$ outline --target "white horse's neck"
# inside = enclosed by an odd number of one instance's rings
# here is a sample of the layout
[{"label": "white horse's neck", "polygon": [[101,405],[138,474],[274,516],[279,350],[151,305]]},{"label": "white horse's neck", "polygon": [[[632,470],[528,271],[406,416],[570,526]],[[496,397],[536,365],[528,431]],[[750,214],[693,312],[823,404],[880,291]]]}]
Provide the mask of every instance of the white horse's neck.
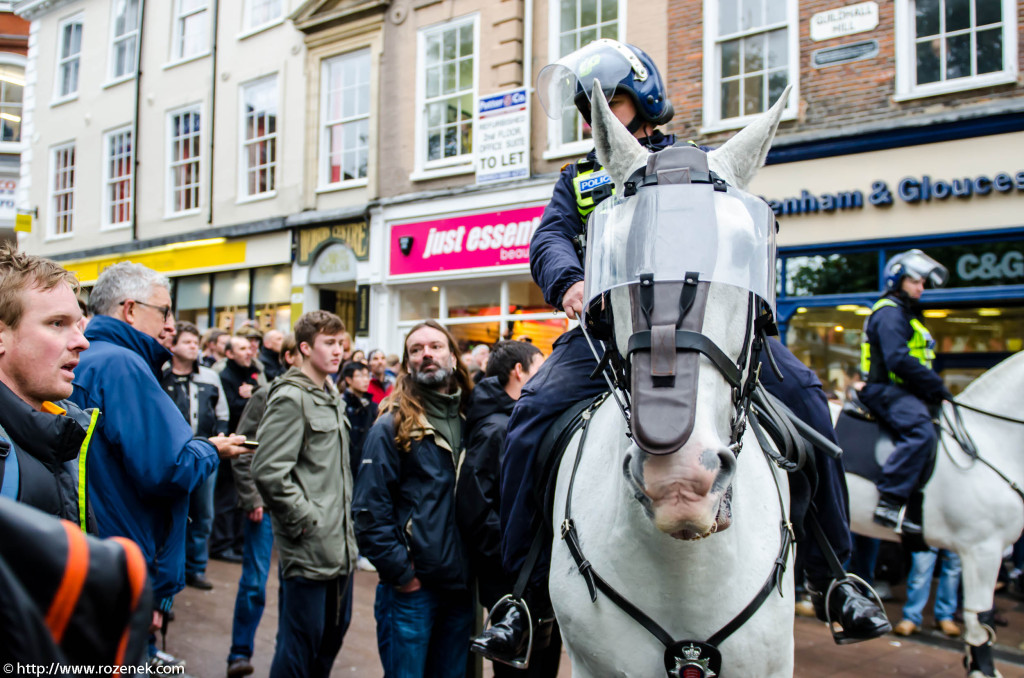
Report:
[{"label": "white horse's neck", "polygon": [[[1019,483],[1024,482],[1024,425],[1005,421],[961,408],[961,412],[968,432],[977,445],[980,453],[984,458],[992,462],[1003,472]],[[1002,362],[986,372],[968,386],[956,399],[965,404],[993,413],[1020,419],[1022,415],[1019,405],[1024,399],[1024,352],[1020,352]],[[945,408],[948,413],[951,407],[946,403]]]}]

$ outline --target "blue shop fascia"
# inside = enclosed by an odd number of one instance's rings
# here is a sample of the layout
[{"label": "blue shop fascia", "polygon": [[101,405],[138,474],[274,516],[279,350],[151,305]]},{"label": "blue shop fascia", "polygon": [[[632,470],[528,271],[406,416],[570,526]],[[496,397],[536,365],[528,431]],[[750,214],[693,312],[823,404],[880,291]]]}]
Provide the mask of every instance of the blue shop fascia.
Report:
[{"label": "blue shop fascia", "polygon": [[818,373],[826,387],[840,392],[856,379],[861,329],[884,285],[884,264],[893,254],[919,247],[950,269],[950,280],[946,288],[926,291],[922,301],[926,323],[938,344],[936,365],[954,394],[987,369],[1024,347],[1024,155],[1009,149],[1024,149],[1024,113],[1012,114],[776,147],[752,188],[768,202],[780,222],[777,319],[783,341]]}]

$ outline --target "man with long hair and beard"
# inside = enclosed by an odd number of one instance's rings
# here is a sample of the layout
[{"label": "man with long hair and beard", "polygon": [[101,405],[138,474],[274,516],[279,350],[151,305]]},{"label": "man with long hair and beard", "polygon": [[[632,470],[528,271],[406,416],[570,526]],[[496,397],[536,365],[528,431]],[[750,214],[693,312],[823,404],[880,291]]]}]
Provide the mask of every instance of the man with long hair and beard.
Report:
[{"label": "man with long hair and beard", "polygon": [[466,670],[469,639],[473,629],[474,615],[466,554],[457,529],[455,499],[456,473],[463,450],[464,415],[473,385],[451,334],[437,322],[427,321],[414,326],[406,338],[403,359],[393,392],[381,405],[381,415],[366,437],[352,505],[359,549],[377,569],[380,577],[374,608],[381,661],[387,678],[463,678]]}]

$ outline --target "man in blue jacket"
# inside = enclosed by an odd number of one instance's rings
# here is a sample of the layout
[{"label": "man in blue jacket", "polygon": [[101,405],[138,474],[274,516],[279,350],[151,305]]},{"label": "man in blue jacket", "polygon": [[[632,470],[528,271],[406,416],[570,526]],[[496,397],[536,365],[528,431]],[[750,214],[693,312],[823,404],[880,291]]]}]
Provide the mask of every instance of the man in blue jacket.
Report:
[{"label": "man in blue jacket", "polygon": [[[83,353],[75,375],[72,400],[82,408],[98,408],[102,414],[87,461],[90,492],[101,537],[125,536],[138,544],[146,560],[153,587],[154,605],[152,631],[161,627],[176,595],[185,585],[185,536],[189,494],[207,478],[216,466],[218,454],[226,457],[244,453],[242,436],[217,436],[207,439],[193,438],[193,431],[159,383],[160,369],[172,356],[160,343],[174,330],[168,279],[142,265],[126,262],[104,269],[89,299],[94,315],[85,332],[91,348]],[[173,661],[169,656],[159,655],[151,642],[151,655],[157,663]]]},{"label": "man in blue jacket", "polygon": [[[523,566],[538,524],[533,485],[534,456],[548,427],[573,403],[599,395],[608,388],[602,378],[590,378],[598,364],[581,330],[577,327],[560,336],[539,372],[526,386],[512,413],[501,469],[502,556],[507,571],[514,576]],[[676,144],[676,139],[655,129],[672,119],[674,111],[657,67],[647,54],[634,46],[603,39],[587,45],[542,71],[536,88],[550,117],[558,117],[573,104],[589,124],[591,110],[588,95],[595,78],[601,81],[612,112],[637,139],[653,153]],[[585,159],[564,166],[530,246],[530,270],[548,303],[564,311],[569,319],[581,318],[585,301],[582,255],[586,221],[598,202],[612,194],[612,181],[591,152]],[[845,577],[830,596],[826,615],[824,599],[834,577],[823,549],[814,539],[802,539],[800,546],[819,618],[839,621],[847,638],[862,640],[877,637],[892,628],[882,609]],[[765,388],[826,438],[835,441],[826,401],[817,376],[775,339],[771,348],[785,381],[764,378]],[[845,482],[840,461],[816,450],[818,481],[812,508],[840,562],[849,556],[851,543]],[[474,639],[471,650],[496,661],[522,660],[527,642],[525,615],[518,606],[508,606],[486,632]],[[524,599],[536,620],[548,609],[546,585],[550,555],[546,550],[535,566]],[[773,370],[762,364],[762,376]]]},{"label": "man in blue jacket", "polygon": [[938,439],[929,408],[953,397],[932,367],[935,341],[923,324],[919,304],[927,280],[937,287],[943,285],[949,275],[945,268],[919,250],[915,249],[893,256],[886,265],[886,293],[875,304],[865,324],[862,341],[861,368],[867,382],[860,392],[861,401],[895,433],[895,449],[883,466],[883,477],[877,484],[880,496],[874,515],[875,523],[910,534],[921,534],[921,525],[906,518],[904,507],[917,485]]}]

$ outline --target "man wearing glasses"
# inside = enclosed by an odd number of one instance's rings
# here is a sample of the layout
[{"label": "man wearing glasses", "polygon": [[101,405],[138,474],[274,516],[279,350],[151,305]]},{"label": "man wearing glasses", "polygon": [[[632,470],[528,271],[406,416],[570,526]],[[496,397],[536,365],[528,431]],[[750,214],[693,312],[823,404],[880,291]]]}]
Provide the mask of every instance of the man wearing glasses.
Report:
[{"label": "man wearing glasses", "polygon": [[[175,332],[168,281],[165,277],[141,265],[123,261],[102,271],[89,301],[95,315],[85,332],[91,348],[83,353],[75,374],[72,400],[82,408],[98,408],[102,414],[87,458],[89,490],[101,537],[124,536],[138,543],[146,559],[153,588],[154,606],[152,632],[163,626],[175,594],[185,587],[185,539],[189,494],[215,470],[218,458],[243,454],[242,437],[219,435],[209,438],[193,438],[192,428],[159,383],[162,366],[171,359],[171,353],[161,344]],[[149,645],[152,665],[181,664],[177,660],[156,650],[154,637]]]}]

